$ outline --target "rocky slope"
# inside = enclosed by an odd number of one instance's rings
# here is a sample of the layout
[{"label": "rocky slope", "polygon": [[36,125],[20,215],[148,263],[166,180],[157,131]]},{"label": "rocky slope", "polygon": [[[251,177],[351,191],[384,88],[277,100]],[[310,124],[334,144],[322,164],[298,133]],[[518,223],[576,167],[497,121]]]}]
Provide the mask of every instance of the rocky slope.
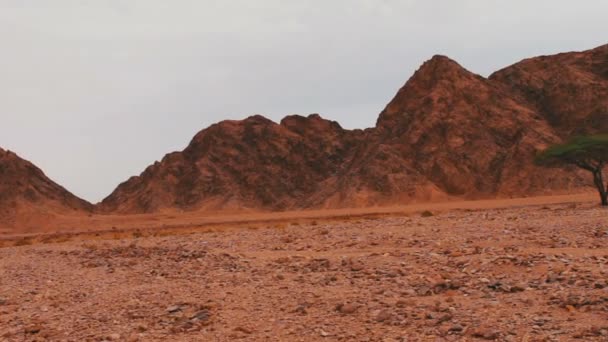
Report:
[{"label": "rocky slope", "polygon": [[534,109],[519,101],[501,84],[489,80],[468,71],[455,62],[444,56],[436,56],[421,67],[399,92],[380,115],[376,126],[383,144],[388,144],[401,151],[412,167],[446,193],[474,198],[497,195],[522,195],[553,188],[569,188],[579,183],[577,179],[563,177],[560,172],[538,169],[532,162],[536,152],[560,140],[555,131]]},{"label": "rocky slope", "polygon": [[528,59],[499,71],[491,75],[490,79],[509,86],[522,101],[528,103],[552,125],[562,137],[579,134],[599,132],[608,132],[608,45],[604,45],[595,49],[583,52],[574,52]]},{"label": "rocky slope", "polygon": [[[170,208],[193,209],[270,209],[275,210],[320,207],[363,206],[387,201],[406,192],[416,193],[418,185],[429,183],[414,170],[410,170],[403,157],[390,147],[378,145],[374,130],[345,130],[337,123],[314,114],[307,117],[295,115],[284,118],[279,124],[260,116],[253,116],[241,121],[223,121],[198,133],[184,151],[168,154],[162,160],[149,167],[139,177],[133,177],[121,185],[99,205],[103,212],[149,212]],[[418,191],[419,196],[429,196],[425,191]]]},{"label": "rocky slope", "polygon": [[85,212],[92,210],[92,205],[85,201],[75,196],[45,176],[43,172],[31,163],[21,158],[12,152],[0,149],[0,227],[22,226],[35,223],[40,220],[44,220],[57,214],[76,212]]},{"label": "rocky slope", "polygon": [[277,209],[305,206],[311,196],[320,196],[330,188],[335,190],[336,171],[343,167],[352,153],[352,147],[360,144],[364,132],[343,130],[336,122],[326,121],[316,114],[308,117],[294,116],[287,117],[279,124],[260,116],[253,116],[242,121],[223,121],[198,133],[184,151],[169,154],[161,161],[149,167],[138,177],[134,177],[119,186],[113,194],[102,202],[101,206],[107,210],[151,212],[161,208],[178,207],[182,208],[201,207],[213,208],[250,207],[271,207]]},{"label": "rocky slope", "polygon": [[183,152],[172,153],[121,185],[98,206],[102,211],[151,212],[163,209],[224,209],[243,208],[279,210],[319,207],[365,206],[452,198],[478,198],[518,196],[558,191],[565,192],[585,186],[587,181],[583,174],[554,170],[539,169],[533,163],[533,156],[540,150],[573,134],[608,130],[605,110],[608,88],[606,46],[588,51],[527,60],[496,73],[487,79],[468,71],[447,57],[435,56],[421,67],[380,114],[376,127],[365,130],[344,130],[338,124],[314,115],[307,117],[289,116],[277,124],[258,115],[242,121],[224,121],[200,132]]}]

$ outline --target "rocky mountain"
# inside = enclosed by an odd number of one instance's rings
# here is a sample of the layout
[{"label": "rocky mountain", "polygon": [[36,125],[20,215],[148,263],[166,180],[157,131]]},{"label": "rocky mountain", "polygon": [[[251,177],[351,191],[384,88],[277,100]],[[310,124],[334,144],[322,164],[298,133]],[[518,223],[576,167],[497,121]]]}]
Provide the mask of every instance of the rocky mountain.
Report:
[{"label": "rocky mountain", "polygon": [[89,203],[75,196],[51,180],[38,168],[28,161],[21,158],[13,152],[0,149],[0,227],[22,226],[28,222],[35,222],[40,219],[48,218],[58,214],[91,211],[93,206]]},{"label": "rocky mountain", "polygon": [[[447,194],[475,198],[499,195],[521,195],[533,193],[556,187],[569,188],[578,183],[567,177],[561,179],[555,171],[539,170],[532,162],[536,152],[560,140],[554,129],[530,106],[517,100],[505,86],[469,72],[454,61],[444,56],[435,56],[421,67],[397,94],[380,115],[376,126],[383,144],[389,144],[400,150],[412,167]],[[554,184],[548,184],[548,177]]]},{"label": "rocky mountain", "polygon": [[490,76],[490,80],[502,83],[509,87],[518,97],[521,102],[525,102],[542,116],[563,137],[587,133],[608,132],[608,45],[604,45],[589,51],[564,53],[552,56],[545,56],[528,59],[499,71]]},{"label": "rocky mountain", "polygon": [[99,205],[101,211],[136,212],[151,212],[165,209],[204,210],[247,208],[273,210],[380,205],[454,198],[476,198],[505,197],[571,191],[589,184],[585,176],[575,172],[541,169],[533,164],[534,155],[540,150],[573,134],[608,130],[605,110],[608,88],[606,46],[585,52],[564,54],[522,61],[487,78],[472,73],[447,57],[437,55],[422,65],[381,113],[375,127],[364,130],[344,130],[338,123],[326,120],[315,114],[307,117],[289,115],[278,124],[258,115],[239,121],[223,121],[199,132],[184,151],[172,153],[121,185]]},{"label": "rocky mountain", "polygon": [[56,216],[93,212],[143,213],[167,210],[224,210],[228,209],[277,210],[373,206],[425,201],[522,196],[575,191],[590,184],[584,172],[539,169],[532,161],[536,153],[547,146],[577,134],[608,132],[608,44],[593,50],[530,58],[498,71],[487,78],[474,74],[446,56],[436,56],[423,64],[405,84],[380,114],[375,127],[364,130],[348,130],[315,114],[307,116],[291,115],[277,123],[258,115],[239,121],[223,121],[200,131],[183,151],[171,153],[122,184],[95,208],[52,181],[37,167],[13,153],[0,149],[0,228],[21,227],[20,231],[49,222]]},{"label": "rocky mountain", "polygon": [[210,208],[267,207],[277,209],[306,206],[312,201],[311,197],[317,196],[326,191],[325,187],[332,187],[330,179],[337,177],[335,172],[344,166],[352,152],[352,148],[359,145],[363,136],[362,131],[345,131],[338,123],[322,119],[318,114],[307,117],[295,116],[286,117],[279,124],[260,116],[253,116],[242,121],[223,121],[198,133],[184,151],[168,154],[162,160],[149,167],[139,177],[133,177],[119,186],[113,194],[101,203],[102,208],[109,211],[148,212],[164,208],[177,207],[181,208],[204,207]]},{"label": "rocky mountain", "polygon": [[119,186],[113,193],[98,205],[101,210],[107,212],[151,212],[169,208],[192,209],[269,209],[276,210],[323,207],[363,206],[388,202],[397,197],[410,198],[405,193],[428,197],[428,191],[416,191],[421,184],[426,187],[429,183],[414,170],[410,170],[403,157],[391,147],[378,145],[374,130],[345,130],[338,123],[321,118],[317,113],[307,117],[296,115],[289,116],[277,123],[258,115],[239,121],[223,121],[198,133],[184,151],[171,153],[149,167],[139,176],[133,177]]}]

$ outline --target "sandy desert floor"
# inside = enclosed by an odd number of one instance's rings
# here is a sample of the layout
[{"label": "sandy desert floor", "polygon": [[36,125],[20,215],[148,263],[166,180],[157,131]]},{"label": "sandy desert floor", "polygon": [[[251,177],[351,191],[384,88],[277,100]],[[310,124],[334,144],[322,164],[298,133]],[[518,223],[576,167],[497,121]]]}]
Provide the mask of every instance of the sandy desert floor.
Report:
[{"label": "sandy desert floor", "polygon": [[0,341],[454,341],[492,340],[507,341],[608,341],[608,212],[591,201],[576,204],[551,202],[493,208],[439,208],[426,216],[417,211],[380,216],[369,215],[306,220],[261,221],[250,225],[242,223],[230,229],[183,230],[171,235],[168,229],[154,233],[90,235],[58,241],[28,240],[18,246],[0,248]]}]

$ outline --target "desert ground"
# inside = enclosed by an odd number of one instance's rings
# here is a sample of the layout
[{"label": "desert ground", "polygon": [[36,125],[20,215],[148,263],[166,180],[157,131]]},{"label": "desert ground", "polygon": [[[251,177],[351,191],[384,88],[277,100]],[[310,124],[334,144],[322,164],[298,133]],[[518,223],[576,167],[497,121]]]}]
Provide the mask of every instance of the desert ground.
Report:
[{"label": "desert ground", "polygon": [[608,341],[608,210],[599,207],[593,195],[415,205],[391,208],[228,215],[167,214],[112,217],[65,218],[62,224],[72,227],[66,234],[48,229],[17,235],[4,231],[0,240],[0,341],[438,341],[465,341],[486,340],[509,341]]}]

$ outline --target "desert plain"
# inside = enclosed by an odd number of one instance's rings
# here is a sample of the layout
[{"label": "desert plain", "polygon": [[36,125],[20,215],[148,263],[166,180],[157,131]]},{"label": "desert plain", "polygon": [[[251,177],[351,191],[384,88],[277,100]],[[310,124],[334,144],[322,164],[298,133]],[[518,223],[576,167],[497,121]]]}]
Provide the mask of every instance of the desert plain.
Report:
[{"label": "desert plain", "polygon": [[608,211],[600,207],[592,194],[581,195],[412,205],[404,207],[299,212],[275,214],[203,215],[172,216],[136,215],[120,218],[108,216],[66,219],[64,224],[89,221],[88,229],[62,234],[47,231],[2,235],[0,253],[0,341],[421,341],[608,341]]}]

